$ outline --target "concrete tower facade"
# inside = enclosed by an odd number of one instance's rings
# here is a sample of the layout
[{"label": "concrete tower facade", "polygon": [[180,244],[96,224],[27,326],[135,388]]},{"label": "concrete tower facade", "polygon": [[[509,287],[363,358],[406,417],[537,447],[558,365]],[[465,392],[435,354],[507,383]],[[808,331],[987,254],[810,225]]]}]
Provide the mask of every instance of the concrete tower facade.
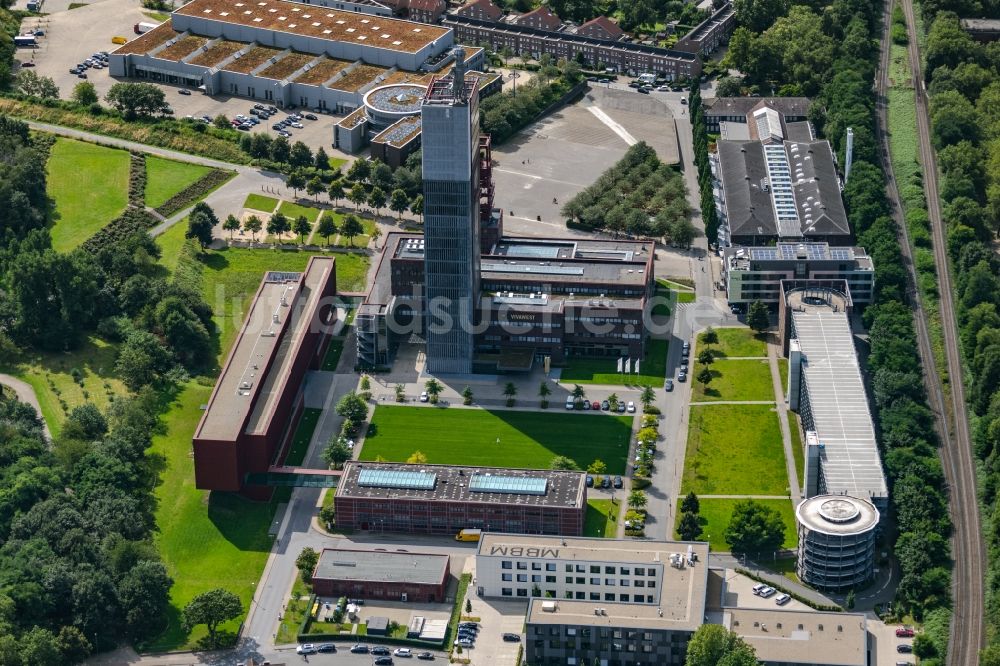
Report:
[{"label": "concrete tower facade", "polygon": [[474,345],[473,335],[480,274],[480,232],[479,187],[480,138],[477,83],[465,79],[464,50],[455,49],[456,62],[449,76],[434,81],[429,87],[421,106],[422,126],[422,161],[424,192],[425,285],[427,371],[433,374],[472,373]]}]

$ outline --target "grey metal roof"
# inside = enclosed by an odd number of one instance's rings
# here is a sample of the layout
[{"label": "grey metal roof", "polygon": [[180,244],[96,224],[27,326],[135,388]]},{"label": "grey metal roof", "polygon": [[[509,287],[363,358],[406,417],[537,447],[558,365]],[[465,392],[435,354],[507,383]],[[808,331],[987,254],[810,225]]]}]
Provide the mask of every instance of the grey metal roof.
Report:
[{"label": "grey metal roof", "polygon": [[831,494],[844,494],[868,500],[888,498],[888,491],[876,441],[875,431],[855,350],[847,314],[843,312],[793,312],[792,319],[794,333],[803,354],[802,375],[809,398],[809,408],[822,449],[820,463],[824,492]]},{"label": "grey metal roof", "polygon": [[763,103],[779,112],[782,116],[803,117],[807,116],[811,100],[805,97],[770,97],[766,98],[754,97],[719,97],[704,100],[704,111],[707,116],[744,116],[760,104]]},{"label": "grey metal roof", "polygon": [[422,584],[440,584],[448,573],[449,555],[365,550],[323,549],[314,574],[314,578],[341,580],[387,582],[402,582]]}]

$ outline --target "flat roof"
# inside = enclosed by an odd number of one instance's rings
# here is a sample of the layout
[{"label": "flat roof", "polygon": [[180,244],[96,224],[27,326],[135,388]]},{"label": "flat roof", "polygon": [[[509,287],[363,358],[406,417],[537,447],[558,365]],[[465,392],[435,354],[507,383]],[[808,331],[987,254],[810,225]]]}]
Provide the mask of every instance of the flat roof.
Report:
[{"label": "flat roof", "polygon": [[422,124],[420,115],[415,115],[402,118],[388,127],[372,139],[371,143],[385,143],[395,147],[402,147],[414,139],[420,134]]},{"label": "flat roof", "polygon": [[173,38],[179,37],[182,33],[175,31],[172,27],[171,21],[167,20],[156,27],[139,36],[116,49],[111,53],[116,54],[123,54],[145,53],[151,50]]},{"label": "flat roof", "polygon": [[284,80],[317,58],[318,56],[295,52],[291,52],[278,60],[277,62],[258,73],[258,76],[278,80]]},{"label": "flat roof", "polygon": [[435,585],[442,583],[448,574],[449,568],[449,556],[445,554],[434,554],[410,552],[327,548],[322,551],[314,573],[313,578],[341,580],[381,582],[398,582]]},{"label": "flat roof", "polygon": [[[868,500],[887,498],[888,493],[865,389],[858,362],[848,315],[843,310],[837,311],[820,306],[809,305],[807,311],[798,311],[794,303],[790,302],[793,332],[803,355],[802,377],[809,396],[809,405],[815,431],[821,444],[820,465],[823,489],[827,494],[844,494]],[[800,291],[804,297],[808,292]]]},{"label": "flat roof", "polygon": [[324,58],[308,70],[294,79],[295,83],[311,85],[321,85],[328,81],[337,73],[351,64],[351,61],[333,59],[325,56]]},{"label": "flat roof", "polygon": [[283,49],[261,46],[253,46],[250,50],[235,59],[223,68],[224,71],[229,71],[248,74],[273,58],[277,58],[283,51]]},{"label": "flat roof", "polygon": [[863,614],[770,609],[726,608],[723,615],[723,626],[739,635],[754,649],[759,660],[766,663],[799,663],[807,660],[809,664],[837,666],[867,666],[867,623]]},{"label": "flat roof", "polygon": [[295,350],[308,329],[326,283],[334,269],[334,259],[330,257],[312,257],[305,273],[267,273],[264,277],[216,384],[202,419],[195,434],[195,439],[235,441],[245,427],[247,432],[255,432],[264,427],[280,394],[295,354],[289,352]]},{"label": "flat roof", "polygon": [[850,265],[850,270],[859,271],[874,271],[873,263],[864,248],[856,246],[850,247],[832,247],[825,242],[779,243],[772,246],[731,246],[724,248],[723,252],[728,270],[748,271],[757,270],[774,270],[773,263],[784,263],[805,260],[817,268],[826,268],[818,262],[836,262]]},{"label": "flat roof", "polygon": [[[486,468],[444,465],[413,465],[401,463],[383,463],[352,461],[346,464],[336,492],[337,497],[351,497],[430,500],[505,505],[527,505],[570,508],[585,507],[585,474],[581,472],[546,470]],[[474,477],[487,475],[514,480],[543,479],[547,481],[544,494],[498,490],[479,492],[471,490]],[[430,488],[414,482],[397,483],[390,480],[372,486],[374,477],[359,480],[361,473],[373,471],[394,473],[423,472],[434,477]]]},{"label": "flat roof", "polygon": [[859,535],[877,528],[881,515],[877,508],[866,500],[844,495],[817,495],[801,501],[795,508],[797,522],[812,531],[834,536]]},{"label": "flat roof", "polygon": [[213,67],[250,44],[229,40],[222,39],[215,42],[201,53],[197,56],[191,59],[188,64],[207,67]]},{"label": "flat roof", "polygon": [[811,102],[810,98],[802,97],[717,97],[704,100],[704,110],[706,115],[721,116],[732,116],[740,118],[735,122],[746,122],[746,115],[753,109],[762,103],[776,110],[784,116],[803,117],[807,116]]},{"label": "flat roof", "polygon": [[368,83],[374,81],[376,77],[389,70],[386,68],[368,64],[359,64],[343,76],[328,84],[328,88],[350,92],[355,92]]},{"label": "flat roof", "polygon": [[208,42],[207,38],[196,35],[189,34],[182,37],[166,48],[156,54],[156,58],[167,60],[178,61],[203,46]]},{"label": "flat roof", "polygon": [[631,539],[617,539],[506,534],[502,533],[484,533],[480,539],[476,556],[510,557],[510,548],[531,547],[542,549],[548,553],[545,557],[553,559],[591,562],[626,563],[634,565],[651,564],[661,564],[670,569],[670,554],[680,553],[686,556],[689,548],[698,559],[697,567],[704,568],[708,561],[709,545],[705,542],[659,541],[642,541]]},{"label": "flat roof", "polygon": [[282,32],[333,41],[354,43],[372,47],[411,53],[416,53],[448,34],[449,29],[427,24],[302,4],[285,0],[236,1],[228,0],[193,0],[189,4],[177,9],[174,14],[224,22],[258,29]]}]

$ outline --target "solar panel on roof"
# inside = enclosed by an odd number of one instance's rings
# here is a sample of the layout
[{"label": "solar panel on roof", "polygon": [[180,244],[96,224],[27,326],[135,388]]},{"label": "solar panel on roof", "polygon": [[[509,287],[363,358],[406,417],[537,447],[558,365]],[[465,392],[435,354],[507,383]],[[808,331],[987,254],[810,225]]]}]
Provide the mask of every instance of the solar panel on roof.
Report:
[{"label": "solar panel on roof", "polygon": [[358,486],[365,487],[428,490],[434,489],[436,482],[436,474],[428,472],[392,470],[362,469],[358,476]]},{"label": "solar panel on roof", "polygon": [[499,476],[483,474],[474,474],[471,478],[469,485],[469,492],[485,492],[532,495],[546,495],[548,480],[544,478]]}]

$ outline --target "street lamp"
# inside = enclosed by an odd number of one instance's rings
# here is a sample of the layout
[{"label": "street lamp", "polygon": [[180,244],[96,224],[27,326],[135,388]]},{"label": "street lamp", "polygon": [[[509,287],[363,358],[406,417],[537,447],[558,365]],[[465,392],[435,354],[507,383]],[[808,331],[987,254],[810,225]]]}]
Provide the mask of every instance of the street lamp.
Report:
[{"label": "street lamp", "polygon": [[513,85],[513,96],[516,97],[516,79],[519,78],[519,73],[515,71],[508,73],[508,79],[512,81]]}]

